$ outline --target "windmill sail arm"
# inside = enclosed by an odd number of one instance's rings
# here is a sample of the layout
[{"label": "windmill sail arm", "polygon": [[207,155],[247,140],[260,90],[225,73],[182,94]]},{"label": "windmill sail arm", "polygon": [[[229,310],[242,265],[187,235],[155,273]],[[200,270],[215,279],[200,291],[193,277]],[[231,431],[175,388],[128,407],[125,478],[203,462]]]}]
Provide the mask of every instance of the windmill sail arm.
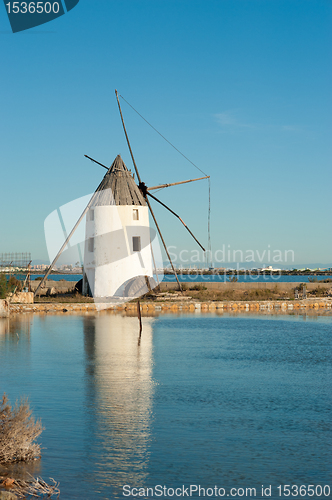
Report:
[{"label": "windmill sail arm", "polygon": [[182,219],[182,218],[166,205],[158,199],[153,195],[151,193],[147,192],[148,197],[149,196],[159,203],[169,211],[175,216],[177,217],[187,230],[193,238],[202,249],[205,253],[205,249],[194,235],[192,232]]},{"label": "windmill sail arm", "polygon": [[127,143],[130,153],[133,163],[137,177],[137,178],[140,184],[141,180],[139,173],[133,154],[129,140],[129,139],[125,125],[121,108],[117,90],[115,90],[116,97],[120,114],[121,119],[123,127],[124,132],[126,137]]},{"label": "windmill sail arm", "polygon": [[97,164],[98,164],[108,170],[108,167],[99,162],[92,158],[87,155],[84,155],[84,156]]},{"label": "windmill sail arm", "polygon": [[147,196],[145,197],[146,201],[153,219],[162,242],[166,253],[170,263],[180,290],[181,291],[182,291],[182,287],[178,278],[177,274],[170,256],[165,242],[153,211],[150,203]]},{"label": "windmill sail arm", "polygon": [[158,186],[155,186],[147,188],[147,191],[155,190],[177,185],[182,184],[188,183],[192,182],[209,178],[211,176],[206,176],[204,177],[193,179],[183,181],[172,183],[163,184]]}]

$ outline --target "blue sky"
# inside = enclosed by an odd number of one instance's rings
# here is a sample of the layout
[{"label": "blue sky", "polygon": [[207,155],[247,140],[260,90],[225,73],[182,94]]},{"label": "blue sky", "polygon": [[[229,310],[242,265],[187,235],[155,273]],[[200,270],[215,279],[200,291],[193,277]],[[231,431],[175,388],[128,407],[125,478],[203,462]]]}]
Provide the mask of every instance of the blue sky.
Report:
[{"label": "blue sky", "polygon": [[[296,264],[313,262],[330,263],[332,243],[331,218],[332,5],[330,1],[236,0],[154,0],[144,1],[80,0],[79,4],[67,14],[47,24],[12,35],[4,6],[0,8],[1,78],[0,108],[1,112],[1,252],[31,251],[33,259],[47,259],[43,220],[56,208],[95,190],[105,171],[84,158],[86,153],[109,166],[119,153],[129,168],[131,163],[120,121],[114,92],[115,88],[149,121],[200,168],[211,176],[211,229],[213,250],[228,248],[244,251],[293,250]],[[200,172],[173,150],[122,101],[123,111],[134,154],[143,180],[149,185],[198,177]],[[203,244],[207,244],[208,185],[204,181],[162,191],[157,195],[183,218]],[[170,214],[156,206],[155,211],[168,245],[191,251],[197,248],[188,234]]]}]

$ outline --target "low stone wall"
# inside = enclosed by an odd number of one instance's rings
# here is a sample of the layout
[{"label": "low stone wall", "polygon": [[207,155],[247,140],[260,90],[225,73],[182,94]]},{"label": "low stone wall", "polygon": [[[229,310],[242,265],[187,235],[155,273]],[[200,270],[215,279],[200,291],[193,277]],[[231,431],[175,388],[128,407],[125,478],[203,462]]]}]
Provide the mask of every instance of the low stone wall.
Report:
[{"label": "low stone wall", "polygon": [[9,316],[9,304],[7,300],[1,299],[0,300],[0,317],[5,317]]},{"label": "low stone wall", "polygon": [[98,307],[93,303],[48,303],[21,304],[10,304],[10,313],[23,313],[27,312],[32,313],[64,313],[71,312],[75,313],[90,312],[96,312]]},{"label": "low stone wall", "polygon": [[[247,302],[243,301],[203,302],[182,302],[176,303],[172,302],[150,303],[145,302],[141,304],[141,311],[144,312],[203,312],[235,312],[233,311],[244,312],[248,311],[257,312],[267,311],[282,312],[287,312],[311,310],[320,311],[326,310],[331,312],[332,308],[332,299],[305,299],[307,300],[287,301],[255,301]],[[125,305],[125,310],[136,313],[137,309],[137,303],[131,303]]]},{"label": "low stone wall", "polygon": [[[325,312],[332,313],[332,299],[315,299],[280,301],[253,301],[249,302],[243,301],[203,302],[191,301],[180,301],[174,302],[170,301],[150,302],[146,301],[141,303],[141,310],[143,315],[158,315],[162,313],[187,313],[191,312],[200,313],[207,313],[212,312],[216,313],[231,312],[288,313],[299,313],[303,312],[307,313],[311,312],[316,314]],[[83,303],[79,304],[67,303],[14,304],[10,305],[10,309],[12,313],[81,313],[95,313],[104,311],[116,313],[122,313],[134,316],[137,316],[137,303],[134,302],[116,306],[112,306],[108,304]]]}]

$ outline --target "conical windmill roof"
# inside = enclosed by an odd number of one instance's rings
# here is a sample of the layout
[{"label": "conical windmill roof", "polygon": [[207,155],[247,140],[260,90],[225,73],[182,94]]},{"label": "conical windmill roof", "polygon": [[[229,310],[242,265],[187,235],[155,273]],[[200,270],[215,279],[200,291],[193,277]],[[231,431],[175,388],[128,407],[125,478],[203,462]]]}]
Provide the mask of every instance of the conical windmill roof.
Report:
[{"label": "conical windmill roof", "polygon": [[145,206],[146,204],[141,192],[138,188],[134,180],[133,175],[127,168],[120,155],[118,155],[111,166],[98,187],[95,193],[94,206],[107,205],[126,205]]}]

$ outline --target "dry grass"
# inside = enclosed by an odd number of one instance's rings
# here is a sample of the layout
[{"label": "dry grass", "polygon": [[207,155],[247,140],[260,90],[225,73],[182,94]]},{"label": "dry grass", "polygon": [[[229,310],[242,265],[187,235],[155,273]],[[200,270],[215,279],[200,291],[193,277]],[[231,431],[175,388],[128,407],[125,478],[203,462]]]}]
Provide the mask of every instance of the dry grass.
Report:
[{"label": "dry grass", "polygon": [[[294,292],[284,292],[278,289],[277,285],[270,289],[263,289],[257,288],[249,291],[240,289],[234,290],[229,290],[221,291],[210,289],[201,284],[191,285],[186,284],[184,288],[183,295],[192,297],[195,300],[203,302],[208,301],[248,301],[257,300],[255,301],[264,300],[285,300],[294,297]],[[179,293],[179,290],[167,290],[168,293]]]},{"label": "dry grass", "polygon": [[[50,478],[50,484],[45,482],[42,478],[34,478],[32,477],[28,480],[23,480],[10,478],[0,477],[0,481],[2,479],[2,483],[0,482],[0,487],[3,486],[6,488],[10,487],[10,491],[18,498],[22,499],[31,498],[49,498],[47,499],[55,498],[59,498],[60,493],[59,484],[52,478]],[[5,486],[8,484],[11,486]]]},{"label": "dry grass", "polygon": [[46,498],[50,499],[55,498],[59,498],[60,493],[59,484],[52,478],[50,478],[50,483],[46,483],[42,478],[34,478],[31,476],[29,480],[25,480],[10,478],[5,476],[1,477],[0,475],[0,488],[3,487],[7,489],[9,488],[11,493],[17,498],[23,499],[32,498],[40,498],[38,499]]},{"label": "dry grass", "polygon": [[4,394],[0,406],[0,463],[12,463],[22,461],[27,461],[36,459],[40,457],[40,446],[36,441],[43,429],[40,420],[35,421],[27,400],[23,399],[12,408],[8,402],[8,397]]},{"label": "dry grass", "polygon": [[73,293],[60,293],[49,296],[36,296],[34,302],[37,303],[94,303],[94,299],[91,297],[84,296],[77,292]]},{"label": "dry grass", "polygon": [[[10,405],[6,394],[4,394],[0,403],[0,463],[5,464],[10,464],[23,461],[30,461],[40,458],[40,446],[36,441],[43,429],[40,421],[33,418],[32,412],[26,399],[21,399],[20,404],[17,401],[13,409]],[[50,482],[46,483],[42,478],[33,478],[31,475],[28,480],[17,479],[9,477],[7,473],[3,476],[0,476],[0,494],[2,489],[8,490],[15,495],[15,498],[25,499],[30,498],[46,498],[51,499],[60,497],[59,483],[50,477]]]}]

